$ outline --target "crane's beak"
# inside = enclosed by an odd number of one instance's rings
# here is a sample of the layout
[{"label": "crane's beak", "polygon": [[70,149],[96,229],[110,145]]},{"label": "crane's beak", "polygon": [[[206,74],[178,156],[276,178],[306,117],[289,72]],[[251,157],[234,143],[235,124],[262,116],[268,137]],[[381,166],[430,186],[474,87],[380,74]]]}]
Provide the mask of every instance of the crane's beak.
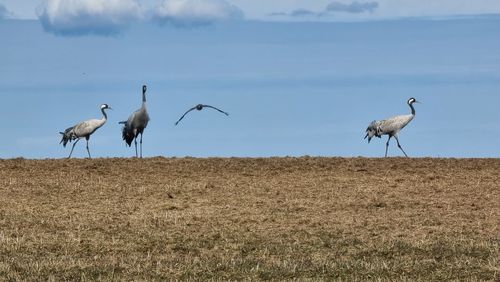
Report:
[{"label": "crane's beak", "polygon": [[415,100],[415,103],[422,104],[422,102]]},{"label": "crane's beak", "polygon": [[113,108],[109,107],[108,108],[109,110],[113,110]]}]

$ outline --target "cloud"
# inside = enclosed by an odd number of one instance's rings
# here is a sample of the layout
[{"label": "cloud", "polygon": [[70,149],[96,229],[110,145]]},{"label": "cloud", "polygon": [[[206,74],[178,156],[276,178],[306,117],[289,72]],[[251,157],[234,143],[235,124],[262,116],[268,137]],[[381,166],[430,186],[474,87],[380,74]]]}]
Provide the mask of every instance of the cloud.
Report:
[{"label": "cloud", "polygon": [[295,17],[313,16],[317,16],[318,14],[318,13],[305,9],[296,9],[290,13],[290,16]]},{"label": "cloud", "polygon": [[366,2],[362,3],[355,1],[349,4],[346,4],[338,2],[333,2],[329,4],[326,8],[327,13],[328,12],[338,12],[357,13],[361,13],[368,12],[372,13],[374,10],[378,8],[378,2]]},{"label": "cloud", "polygon": [[241,9],[223,0],[165,0],[155,7],[143,9],[137,0],[45,0],[36,10],[39,19],[45,31],[58,35],[66,36],[95,35],[111,35],[119,33],[132,22],[139,21],[151,21],[171,24],[177,27],[208,25],[218,21],[241,19],[245,16]]},{"label": "cloud", "polygon": [[176,26],[193,26],[208,25],[218,21],[235,20],[242,19],[244,15],[243,11],[239,8],[223,0],[166,0],[153,12],[153,20],[162,23],[167,23]]},{"label": "cloud", "polygon": [[301,17],[309,17],[314,16],[319,17],[323,17],[331,15],[334,12],[359,13],[368,12],[372,13],[378,6],[378,2],[366,2],[362,3],[354,1],[349,4],[346,4],[338,2],[332,2],[322,11],[317,12],[301,8],[294,10],[290,13],[282,12],[275,12],[268,15],[273,16],[278,16]]},{"label": "cloud", "polygon": [[36,12],[41,23],[45,31],[53,33],[57,35],[85,35],[89,34],[102,35],[110,35],[118,33],[125,28],[131,22],[135,21],[141,17],[141,12],[140,5],[134,0],[46,0],[38,8]]},{"label": "cloud", "polygon": [[5,6],[0,3],[0,20],[8,18],[11,14]]},{"label": "cloud", "polygon": [[268,16],[288,16],[288,13],[282,12],[271,12],[273,13],[269,13]]},{"label": "cloud", "polygon": [[300,17],[320,16],[321,16],[321,13],[319,13],[305,9],[304,9],[300,8],[302,9],[297,9],[290,12],[291,13],[282,12],[278,12],[270,13],[269,16],[281,16]]}]

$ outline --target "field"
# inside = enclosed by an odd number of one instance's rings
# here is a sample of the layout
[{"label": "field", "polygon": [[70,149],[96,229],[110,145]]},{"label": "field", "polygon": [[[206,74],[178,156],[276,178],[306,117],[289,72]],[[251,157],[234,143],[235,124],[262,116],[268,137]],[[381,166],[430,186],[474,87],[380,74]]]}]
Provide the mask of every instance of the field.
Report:
[{"label": "field", "polygon": [[264,158],[260,159],[222,158],[199,159],[191,158],[32,160],[16,159],[0,161],[0,280],[126,280],[205,279],[260,280],[272,279],[407,280],[500,280],[500,159],[407,159],[323,158],[303,157],[299,158]]}]

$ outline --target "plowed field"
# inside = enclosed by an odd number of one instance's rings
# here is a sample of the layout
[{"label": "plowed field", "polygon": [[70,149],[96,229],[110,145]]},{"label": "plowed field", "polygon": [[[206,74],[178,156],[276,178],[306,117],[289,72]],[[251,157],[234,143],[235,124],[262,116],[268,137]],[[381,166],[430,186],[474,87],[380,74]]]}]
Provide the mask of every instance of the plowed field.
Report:
[{"label": "plowed field", "polygon": [[290,279],[295,278],[365,280],[500,280],[500,159],[410,159],[320,158],[304,157],[300,158],[225,159],[163,158],[138,159],[0,160],[0,280],[84,280],[245,279]]}]

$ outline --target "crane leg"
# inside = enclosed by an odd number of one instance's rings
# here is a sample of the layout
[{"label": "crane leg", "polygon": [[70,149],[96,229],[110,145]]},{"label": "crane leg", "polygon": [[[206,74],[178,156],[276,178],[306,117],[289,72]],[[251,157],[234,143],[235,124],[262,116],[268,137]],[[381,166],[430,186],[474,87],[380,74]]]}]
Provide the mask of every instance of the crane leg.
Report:
[{"label": "crane leg", "polygon": [[397,136],[394,136],[397,141],[397,144],[400,150],[404,153],[405,157],[409,157],[408,156],[405,152],[401,146],[399,142],[399,140]]},{"label": "crane leg", "polygon": [[388,150],[389,144],[389,142],[392,136],[389,135],[389,137],[387,141],[386,146],[385,157],[387,157]]},{"label": "crane leg", "polygon": [[68,159],[72,157],[71,156],[75,146],[80,139],[78,139],[74,142],[76,143],[73,143],[72,148],[68,157]]},{"label": "crane leg", "polygon": [[143,134],[141,132],[140,145],[140,158],[144,157],[142,155],[142,142],[143,144],[142,138]]},{"label": "crane leg", "polygon": [[136,159],[138,157],[137,144],[137,140],[136,139],[137,137],[134,138],[135,149],[136,155]]},{"label": "crane leg", "polygon": [[89,150],[88,139],[86,139],[86,147],[88,152],[89,158],[90,160],[91,158],[90,151]]}]

